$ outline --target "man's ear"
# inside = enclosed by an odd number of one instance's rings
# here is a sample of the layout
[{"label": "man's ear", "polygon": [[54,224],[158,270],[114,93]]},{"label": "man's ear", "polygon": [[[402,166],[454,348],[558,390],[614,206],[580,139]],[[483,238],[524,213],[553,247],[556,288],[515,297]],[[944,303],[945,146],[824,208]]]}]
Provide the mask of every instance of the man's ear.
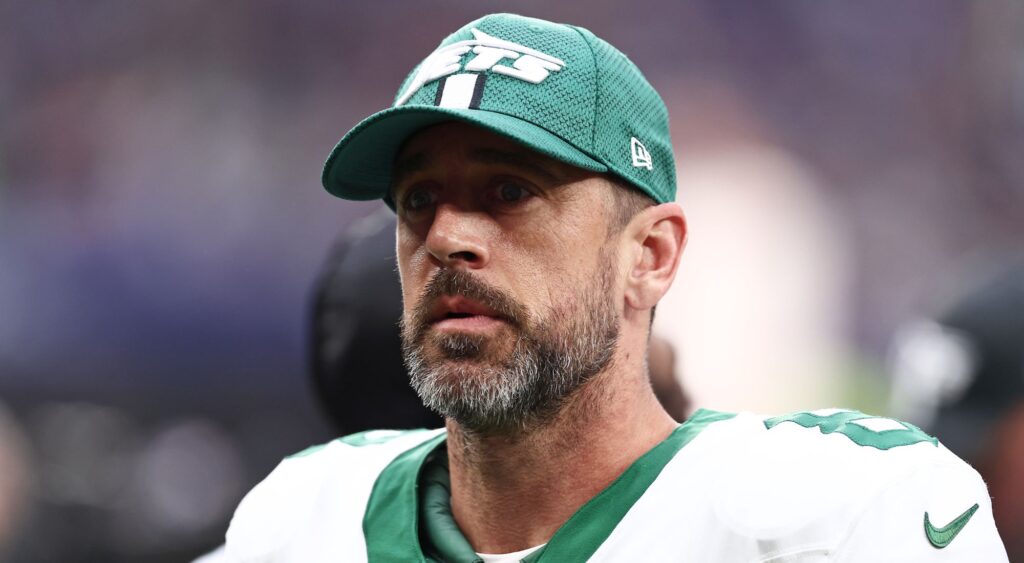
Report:
[{"label": "man's ear", "polygon": [[628,254],[632,258],[625,282],[625,296],[627,307],[638,310],[650,309],[655,306],[668,290],[674,279],[687,236],[686,220],[681,207],[675,203],[665,203],[645,209],[635,216],[626,227],[629,232],[628,240],[634,252]]}]

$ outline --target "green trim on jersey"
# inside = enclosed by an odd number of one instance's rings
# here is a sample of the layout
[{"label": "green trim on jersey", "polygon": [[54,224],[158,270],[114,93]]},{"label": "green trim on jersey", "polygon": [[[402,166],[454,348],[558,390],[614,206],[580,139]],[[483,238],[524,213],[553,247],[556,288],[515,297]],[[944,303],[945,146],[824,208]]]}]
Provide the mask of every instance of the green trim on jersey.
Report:
[{"label": "green trim on jersey", "polygon": [[817,428],[823,434],[840,433],[857,445],[884,450],[926,442],[938,447],[938,440],[912,424],[892,419],[884,419],[894,422],[903,427],[898,429],[873,430],[855,422],[857,421],[881,418],[851,410],[843,410],[827,415],[822,415],[811,412],[799,412],[767,419],[763,423],[768,430],[783,422],[792,422],[807,428]]},{"label": "green trim on jersey", "polygon": [[[559,563],[585,560],[591,557],[676,454],[712,423],[733,418],[735,414],[701,409],[673,431],[668,437],[638,459],[604,490],[585,504],[559,528],[544,548],[532,553],[524,559],[524,563]],[[442,434],[417,446],[398,456],[379,476],[371,494],[363,522],[369,560],[373,562],[414,562],[423,563],[427,561],[418,537],[420,511],[418,505],[417,491],[421,470],[431,453],[436,451],[446,437]],[[424,528],[447,530],[446,534],[459,529],[452,518],[451,522],[433,522]],[[431,510],[422,514],[428,517],[442,519],[451,518],[450,511]],[[475,553],[460,551],[467,561],[478,560]],[[452,546],[451,538],[442,540]]]},{"label": "green trim on jersey", "polygon": [[418,536],[417,482],[419,473],[424,461],[446,438],[446,434],[442,433],[401,454],[382,471],[374,484],[363,519],[363,530],[366,541],[368,562],[425,562]]},{"label": "green trim on jersey", "polygon": [[419,480],[419,507],[421,547],[431,561],[479,563],[481,560],[456,523],[451,510],[451,494],[450,477],[446,447],[442,445],[435,449],[425,462]]}]

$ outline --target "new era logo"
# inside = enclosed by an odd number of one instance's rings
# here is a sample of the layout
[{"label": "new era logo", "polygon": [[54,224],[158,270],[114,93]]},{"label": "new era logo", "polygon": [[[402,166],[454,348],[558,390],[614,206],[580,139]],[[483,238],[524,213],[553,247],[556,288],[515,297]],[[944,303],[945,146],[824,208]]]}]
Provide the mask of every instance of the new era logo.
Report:
[{"label": "new era logo", "polygon": [[[405,104],[420,88],[429,83],[460,71],[477,72],[487,71],[512,77],[534,84],[542,82],[553,72],[561,70],[567,64],[560,59],[522,45],[494,37],[474,28],[472,29],[473,39],[460,41],[440,48],[427,57],[420,65],[412,81],[396,102],[396,107]],[[460,91],[467,90],[472,91],[472,87],[468,87],[469,82],[477,83],[475,78],[462,80],[457,80],[452,84],[459,84]],[[463,56],[472,50],[473,56],[462,67],[461,63]],[[515,61],[510,65],[498,64],[507,60]],[[460,94],[456,97],[461,101],[465,96]]]},{"label": "new era logo", "polygon": [[632,166],[646,168],[649,170],[653,170],[653,164],[651,155],[644,145],[635,137],[631,137],[630,149],[632,160]]}]

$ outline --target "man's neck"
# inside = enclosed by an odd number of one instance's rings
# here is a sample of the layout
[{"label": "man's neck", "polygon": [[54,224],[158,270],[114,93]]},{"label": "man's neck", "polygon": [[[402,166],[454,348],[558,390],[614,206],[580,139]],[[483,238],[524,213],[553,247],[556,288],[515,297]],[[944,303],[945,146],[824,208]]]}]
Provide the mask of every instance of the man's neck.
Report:
[{"label": "man's neck", "polygon": [[453,421],[448,421],[448,446],[452,493],[452,510],[459,527],[477,552],[492,553],[513,552],[545,543],[573,513],[611,483],[637,459],[668,436],[677,425],[657,402],[644,375],[610,372],[600,375],[579,390],[553,420],[539,427],[513,433],[484,433],[468,431]]}]

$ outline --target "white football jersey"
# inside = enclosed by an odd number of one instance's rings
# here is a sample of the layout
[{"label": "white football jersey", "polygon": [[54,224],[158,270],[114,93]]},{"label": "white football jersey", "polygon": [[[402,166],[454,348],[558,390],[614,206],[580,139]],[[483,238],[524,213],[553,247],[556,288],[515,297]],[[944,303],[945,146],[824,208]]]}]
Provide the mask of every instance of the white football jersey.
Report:
[{"label": "white football jersey", "polygon": [[[524,559],[530,563],[569,562],[861,562],[1007,562],[1007,557],[994,524],[987,489],[977,473],[938,442],[909,424],[846,410],[815,411],[771,418],[700,410],[568,520],[543,548]],[[428,455],[444,444],[444,430],[403,432],[375,431],[346,437],[287,458],[241,502],[227,533],[226,560],[240,563],[275,562],[346,562],[435,561],[422,550],[417,525],[417,475]]]}]

